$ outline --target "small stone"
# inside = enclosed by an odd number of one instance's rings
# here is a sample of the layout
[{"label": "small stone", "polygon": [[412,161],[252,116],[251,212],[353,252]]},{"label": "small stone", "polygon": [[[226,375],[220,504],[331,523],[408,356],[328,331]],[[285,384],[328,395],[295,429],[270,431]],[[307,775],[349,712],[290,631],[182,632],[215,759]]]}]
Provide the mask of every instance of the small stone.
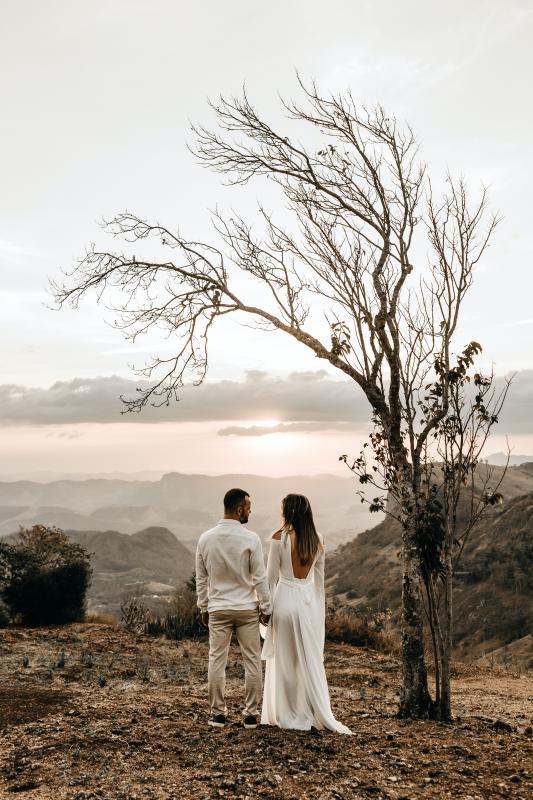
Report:
[{"label": "small stone", "polygon": [[492,724],[493,729],[499,731],[513,732],[513,726],[506,722],[497,718]]}]

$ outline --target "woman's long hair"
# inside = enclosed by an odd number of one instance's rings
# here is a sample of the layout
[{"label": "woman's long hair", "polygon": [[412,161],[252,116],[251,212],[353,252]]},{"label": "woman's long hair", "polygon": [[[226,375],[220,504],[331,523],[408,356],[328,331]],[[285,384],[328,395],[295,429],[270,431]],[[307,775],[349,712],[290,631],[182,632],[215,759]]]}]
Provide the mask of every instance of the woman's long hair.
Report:
[{"label": "woman's long hair", "polygon": [[297,552],[299,561],[302,566],[312,563],[320,545],[320,541],[314,523],[311,507],[307,497],[297,494],[289,494],[282,500],[282,512],[284,523],[284,529],[291,527],[295,531]]}]

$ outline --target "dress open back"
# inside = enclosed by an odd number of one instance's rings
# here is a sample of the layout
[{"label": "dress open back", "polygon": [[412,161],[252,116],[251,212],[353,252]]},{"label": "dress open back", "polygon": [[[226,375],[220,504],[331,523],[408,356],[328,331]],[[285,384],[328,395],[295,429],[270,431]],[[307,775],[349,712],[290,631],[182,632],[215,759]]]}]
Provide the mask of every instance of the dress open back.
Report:
[{"label": "dress open back", "polygon": [[324,663],[325,609],[324,576],[325,554],[323,538],[306,578],[296,578],[293,571],[290,536],[284,532],[279,540],[271,538],[268,558],[267,575],[273,600],[273,612],[266,633],[262,656],[266,661],[266,669],[261,723],[306,731],[312,727],[350,734],[350,730],[334,718],[331,708]]}]

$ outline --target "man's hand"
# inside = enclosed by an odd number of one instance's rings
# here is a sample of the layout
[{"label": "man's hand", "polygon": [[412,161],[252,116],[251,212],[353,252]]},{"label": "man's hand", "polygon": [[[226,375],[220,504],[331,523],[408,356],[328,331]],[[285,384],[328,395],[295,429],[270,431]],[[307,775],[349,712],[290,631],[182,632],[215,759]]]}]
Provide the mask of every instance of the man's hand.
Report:
[{"label": "man's hand", "polygon": [[267,626],[270,620],[271,615],[260,612],[259,620],[262,625]]},{"label": "man's hand", "polygon": [[200,614],[200,622],[203,627],[207,629],[208,628],[209,620],[209,616],[208,611],[202,611]]}]

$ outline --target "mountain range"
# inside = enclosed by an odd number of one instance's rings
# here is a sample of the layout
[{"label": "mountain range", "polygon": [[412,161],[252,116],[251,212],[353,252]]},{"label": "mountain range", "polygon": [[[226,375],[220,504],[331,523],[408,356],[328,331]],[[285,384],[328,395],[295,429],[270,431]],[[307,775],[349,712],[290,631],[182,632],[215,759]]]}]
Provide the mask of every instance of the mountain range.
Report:
[{"label": "mountain range", "polygon": [[[520,661],[533,669],[533,639],[529,635],[533,629],[533,462],[508,469],[501,486],[505,504],[489,509],[471,532],[455,574],[454,585],[455,651],[457,657],[473,657],[504,649],[515,642],[514,653],[521,652]],[[393,614],[393,621],[398,621],[401,601],[401,526],[394,518],[386,517],[376,526],[360,534],[356,539],[339,547],[328,560],[326,577],[328,594],[339,602],[353,606],[366,613],[374,613],[389,607]],[[502,475],[502,468],[494,467],[495,482]],[[459,514],[466,515],[466,508],[461,508]],[[519,640],[523,640],[521,647],[515,646]],[[481,464],[479,470],[488,468]]]},{"label": "mountain range", "polygon": [[[349,478],[329,476],[270,478],[248,475],[205,476],[170,473],[155,481],[96,480],[39,482],[0,482],[0,533],[13,534],[19,525],[56,524],[91,552],[94,574],[89,596],[91,609],[119,614],[121,600],[129,593],[143,594],[152,606],[166,602],[170,594],[192,576],[194,547],[200,533],[218,521],[223,494],[230,486],[242,486],[252,495],[251,527],[264,538],[279,524],[279,500],[289,491],[303,492],[311,499],[318,525],[328,542],[327,587],[329,598],[371,614],[389,607],[398,622],[401,599],[401,526],[392,518],[368,514],[355,493],[358,485]],[[472,658],[488,653],[499,653],[498,658],[505,661],[510,651],[520,655],[521,663],[533,663],[533,618],[533,461],[510,467],[502,481],[503,505],[488,510],[471,534],[455,577],[455,654]],[[491,468],[497,483],[504,469],[480,464],[480,472]]]},{"label": "mountain range", "polygon": [[213,526],[222,515],[222,498],[228,488],[239,486],[250,492],[252,499],[252,514],[249,527],[265,538],[279,526],[281,498],[290,491],[303,493],[309,497],[315,510],[317,525],[333,549],[341,542],[350,540],[370,523],[371,517],[358,500],[355,481],[330,475],[272,478],[250,475],[232,475],[212,476],[169,473],[156,480],[88,479],[76,480],[0,482],[0,535],[12,535],[22,526],[41,524],[58,526],[92,553],[93,576],[88,598],[90,610],[120,615],[120,602],[130,593],[140,594],[149,606],[155,609],[192,575],[196,541],[203,531]]},{"label": "mountain range", "polygon": [[91,555],[93,574],[88,596],[90,610],[119,615],[121,602],[130,594],[135,594],[144,598],[151,607],[157,606],[159,597],[165,599],[190,578],[194,570],[194,556],[167,528],[154,527],[144,529],[129,535],[112,530],[102,531],[67,531],[70,538],[83,546]]},{"label": "mountain range", "polygon": [[0,482],[0,535],[6,535],[17,531],[19,526],[38,524],[55,525],[65,530],[113,530],[131,534],[141,529],[157,527],[167,528],[182,542],[193,548],[202,531],[212,526],[222,515],[222,499],[227,489],[238,485],[250,493],[252,498],[252,514],[249,526],[264,538],[279,526],[281,498],[289,492],[303,493],[310,498],[318,527],[332,548],[350,539],[374,521],[356,495],[358,485],[353,479],[328,475],[273,478],[251,475],[232,475],[212,476],[169,473],[156,480],[118,480],[112,479],[62,480],[45,483],[33,481],[18,481]]}]

